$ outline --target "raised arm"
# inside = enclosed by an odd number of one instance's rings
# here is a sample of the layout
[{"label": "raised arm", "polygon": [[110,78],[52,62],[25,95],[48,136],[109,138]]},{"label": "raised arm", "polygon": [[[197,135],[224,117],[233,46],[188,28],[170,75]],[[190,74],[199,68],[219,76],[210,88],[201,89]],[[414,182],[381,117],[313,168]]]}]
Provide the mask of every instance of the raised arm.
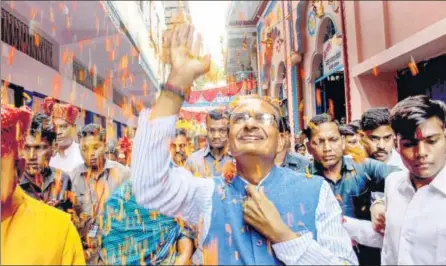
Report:
[{"label": "raised arm", "polygon": [[195,78],[208,71],[209,67],[209,58],[200,60],[193,56],[191,49],[194,30],[192,26],[182,25],[175,28],[171,37],[164,43],[171,43],[171,73],[152,110],[145,110],[140,113],[138,128],[134,140],[131,165],[133,190],[137,202],[146,208],[155,209],[168,216],[181,216],[185,221],[195,225],[201,215],[210,210],[214,183],[211,179],[197,179],[188,171],[183,168],[170,168],[170,160],[169,143],[175,135],[176,116]]}]

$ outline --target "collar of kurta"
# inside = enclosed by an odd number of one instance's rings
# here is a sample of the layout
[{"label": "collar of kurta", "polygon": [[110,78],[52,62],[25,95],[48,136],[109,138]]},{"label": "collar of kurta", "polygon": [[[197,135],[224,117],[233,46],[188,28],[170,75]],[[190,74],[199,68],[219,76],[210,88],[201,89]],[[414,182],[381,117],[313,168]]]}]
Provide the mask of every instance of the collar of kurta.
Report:
[{"label": "collar of kurta", "polygon": [[[114,167],[113,162],[107,159],[105,159],[105,161],[102,173],[100,173],[99,178],[100,178],[104,175],[105,171]],[[82,164],[81,167],[80,172],[82,175],[88,172],[88,169],[85,164]]]},{"label": "collar of kurta", "polygon": [[[270,172],[262,179],[256,187],[258,190],[261,186],[268,187],[274,184],[274,177],[277,173],[278,172],[278,168],[275,164]],[[232,180],[232,181],[233,186],[244,196],[246,195],[246,191],[245,187],[250,183],[242,177],[238,175]]]},{"label": "collar of kurta", "polygon": [[43,189],[37,186],[36,184],[29,180],[32,177],[27,177],[25,173],[21,179],[20,184],[21,185],[31,185],[38,189],[38,190],[42,192],[47,190],[50,185],[52,184],[55,179],[54,175],[54,171],[50,168],[48,168],[47,174],[43,179]]},{"label": "collar of kurta", "polygon": [[442,170],[438,173],[431,183],[431,185],[437,189],[445,195],[446,195],[446,165],[444,165]]}]

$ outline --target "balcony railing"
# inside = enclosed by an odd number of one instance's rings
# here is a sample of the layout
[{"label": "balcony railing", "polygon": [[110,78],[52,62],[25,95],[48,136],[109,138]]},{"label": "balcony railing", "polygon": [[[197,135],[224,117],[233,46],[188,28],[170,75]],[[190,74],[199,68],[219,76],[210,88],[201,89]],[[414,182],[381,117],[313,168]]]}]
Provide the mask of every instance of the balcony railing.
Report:
[{"label": "balcony railing", "polygon": [[3,8],[1,10],[1,40],[9,45],[26,54],[36,60],[52,68],[57,69],[53,64],[53,43],[37,33],[31,34],[30,31],[30,27]]}]

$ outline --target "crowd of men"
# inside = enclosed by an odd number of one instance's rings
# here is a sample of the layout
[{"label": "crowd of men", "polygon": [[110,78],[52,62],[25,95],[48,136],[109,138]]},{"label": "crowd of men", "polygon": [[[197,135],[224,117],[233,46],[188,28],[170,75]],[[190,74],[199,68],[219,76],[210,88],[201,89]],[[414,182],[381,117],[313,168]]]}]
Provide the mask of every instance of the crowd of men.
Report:
[{"label": "crowd of men", "polygon": [[444,102],[435,101],[426,96],[408,97],[391,108],[373,108],[363,113],[361,119],[342,126],[325,113],[312,117],[293,148],[290,128],[275,99],[253,95],[238,97],[227,110],[217,109],[209,112],[206,119],[207,141],[192,153],[189,132],[176,129],[177,115],[194,80],[209,69],[209,58],[191,57],[193,28],[185,24],[175,29],[171,43],[171,73],[154,105],[139,114],[138,128],[134,139],[107,140],[105,130],[98,124],[88,124],[76,131],[77,108],[48,98],[44,102],[44,113],[33,113],[26,107],[17,108],[4,105],[1,109],[2,177],[1,181],[2,265],[15,264],[105,264],[128,265],[141,264],[181,265],[300,264],[349,265],[446,264],[446,201],[446,107]]}]

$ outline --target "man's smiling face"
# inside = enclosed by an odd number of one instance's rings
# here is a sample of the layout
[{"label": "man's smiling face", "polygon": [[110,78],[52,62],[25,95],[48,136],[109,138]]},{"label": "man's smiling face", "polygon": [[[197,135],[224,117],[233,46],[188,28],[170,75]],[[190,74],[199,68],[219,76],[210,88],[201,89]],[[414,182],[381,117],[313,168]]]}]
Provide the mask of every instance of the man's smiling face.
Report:
[{"label": "man's smiling face", "polygon": [[276,154],[278,146],[278,138],[279,134],[278,130],[277,119],[279,115],[275,108],[267,101],[260,99],[245,99],[232,111],[230,118],[230,125],[229,142],[231,153],[236,157],[243,155],[257,155],[263,157],[267,157],[274,158]]}]

